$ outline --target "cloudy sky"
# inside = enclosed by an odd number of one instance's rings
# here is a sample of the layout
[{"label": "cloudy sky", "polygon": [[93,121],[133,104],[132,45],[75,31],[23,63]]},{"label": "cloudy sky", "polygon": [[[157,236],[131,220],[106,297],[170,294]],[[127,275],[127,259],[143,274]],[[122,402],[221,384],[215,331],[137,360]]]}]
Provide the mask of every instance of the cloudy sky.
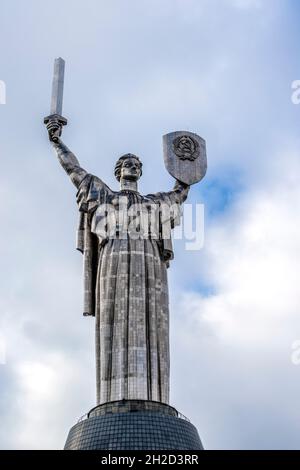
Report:
[{"label": "cloudy sky", "polygon": [[49,110],[53,58],[60,56],[66,60],[64,114],[70,120],[63,139],[77,155],[83,167],[105,180],[113,189],[118,188],[112,172],[116,158],[125,151],[139,154],[144,163],[141,193],[170,189],[174,183],[163,165],[161,135],[179,129],[194,131],[207,140],[209,170],[205,180],[191,189],[190,202],[205,204],[205,243],[201,252],[187,251],[181,241],[175,243],[176,256],[169,271],[171,319],[171,403],[195,423],[206,449],[300,449],[300,367],[296,348],[300,346],[299,238],[300,216],[300,107],[291,102],[291,83],[300,78],[299,4],[294,0],[85,0],[53,0],[48,4],[35,0],[2,0],[0,24],[1,58],[0,77],[6,84],[7,102],[0,106],[0,167],[0,260],[0,383],[1,449],[50,449],[63,447],[69,428],[95,404],[94,351],[94,319],[82,317],[82,257],[75,249],[77,214],[74,188],[61,169],[48,142],[42,120]]}]

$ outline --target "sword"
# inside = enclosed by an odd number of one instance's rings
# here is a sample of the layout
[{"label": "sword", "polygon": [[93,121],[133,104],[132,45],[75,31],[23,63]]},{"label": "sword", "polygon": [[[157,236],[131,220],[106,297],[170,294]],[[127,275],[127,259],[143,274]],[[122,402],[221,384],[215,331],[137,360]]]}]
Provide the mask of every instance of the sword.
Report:
[{"label": "sword", "polygon": [[[67,119],[62,116],[63,95],[64,81],[65,61],[61,58],[56,58],[54,62],[54,69],[52,87],[52,91],[50,111],[50,115],[44,118],[44,124],[46,124],[51,120],[57,121],[63,126],[67,124]],[[57,140],[59,136],[59,130],[54,135],[53,140]]]}]

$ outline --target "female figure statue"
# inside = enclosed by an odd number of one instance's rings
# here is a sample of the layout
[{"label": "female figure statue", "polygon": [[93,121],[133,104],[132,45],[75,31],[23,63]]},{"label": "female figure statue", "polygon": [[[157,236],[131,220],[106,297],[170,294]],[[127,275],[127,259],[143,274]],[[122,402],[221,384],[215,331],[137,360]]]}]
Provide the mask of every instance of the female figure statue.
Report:
[{"label": "female figure statue", "polygon": [[153,400],[168,403],[169,399],[169,373],[170,367],[169,344],[169,313],[167,268],[173,256],[171,237],[171,230],[180,220],[180,206],[187,198],[189,185],[177,181],[173,190],[144,196],[138,192],[137,183],[142,173],[142,163],[137,156],[130,154],[123,155],[117,162],[115,168],[115,175],[120,184],[120,191],[113,191],[99,178],[90,174],[81,167],[76,157],[57,136],[61,134],[61,124],[54,119],[46,123],[50,140],[57,154],[59,161],[77,189],[77,199],[80,215],[77,247],[84,255],[84,315],[91,315],[96,317],[95,328],[97,391],[97,404],[116,400],[131,399]]}]

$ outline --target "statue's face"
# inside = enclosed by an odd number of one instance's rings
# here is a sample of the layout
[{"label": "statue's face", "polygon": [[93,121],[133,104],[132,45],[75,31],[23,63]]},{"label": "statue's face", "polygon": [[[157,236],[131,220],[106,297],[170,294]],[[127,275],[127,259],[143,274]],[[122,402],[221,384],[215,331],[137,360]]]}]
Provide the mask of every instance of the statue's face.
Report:
[{"label": "statue's face", "polygon": [[121,172],[121,179],[125,179],[133,181],[137,181],[140,178],[141,174],[141,168],[140,163],[136,158],[132,157],[129,158],[124,160],[122,165]]}]

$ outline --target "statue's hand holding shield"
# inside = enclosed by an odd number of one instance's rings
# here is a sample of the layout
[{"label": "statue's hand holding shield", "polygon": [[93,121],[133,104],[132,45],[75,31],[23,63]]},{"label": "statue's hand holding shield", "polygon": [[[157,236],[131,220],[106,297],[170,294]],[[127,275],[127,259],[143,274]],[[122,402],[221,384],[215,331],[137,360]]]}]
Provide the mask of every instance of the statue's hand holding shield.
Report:
[{"label": "statue's hand holding shield", "polygon": [[167,171],[176,179],[188,185],[194,184],[202,180],[206,173],[207,168],[206,145],[205,140],[196,134],[186,131],[175,131],[167,134],[163,136],[163,146],[164,160]]}]

